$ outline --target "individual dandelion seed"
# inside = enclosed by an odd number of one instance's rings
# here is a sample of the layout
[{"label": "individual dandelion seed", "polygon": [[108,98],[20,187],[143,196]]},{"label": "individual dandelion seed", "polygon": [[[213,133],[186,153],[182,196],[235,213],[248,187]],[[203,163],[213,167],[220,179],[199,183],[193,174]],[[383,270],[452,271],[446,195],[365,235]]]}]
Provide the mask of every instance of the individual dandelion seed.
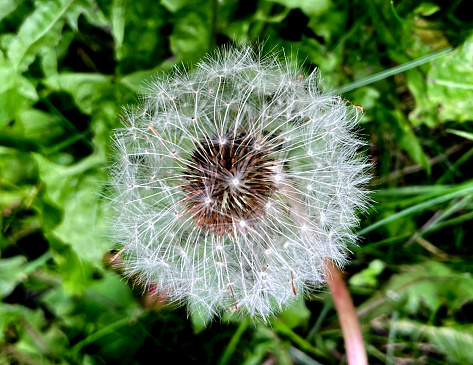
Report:
[{"label": "individual dandelion seed", "polygon": [[126,274],[140,279],[144,285],[165,293],[171,301],[187,305],[190,312],[197,312],[205,321],[225,312],[267,319],[297,298],[324,284],[325,263],[333,262],[340,267],[345,263],[347,250],[346,243],[356,241],[351,229],[358,224],[357,212],[366,207],[367,160],[358,153],[364,144],[357,136],[356,130],[360,115],[358,110],[340,98],[322,90],[317,73],[306,74],[288,59],[281,61],[276,53],[265,56],[247,46],[221,49],[210,55],[190,71],[175,69],[170,75],[151,81],[140,105],[124,110],[124,127],[113,132],[114,161],[110,169],[110,200],[114,216],[111,238],[118,243]]}]

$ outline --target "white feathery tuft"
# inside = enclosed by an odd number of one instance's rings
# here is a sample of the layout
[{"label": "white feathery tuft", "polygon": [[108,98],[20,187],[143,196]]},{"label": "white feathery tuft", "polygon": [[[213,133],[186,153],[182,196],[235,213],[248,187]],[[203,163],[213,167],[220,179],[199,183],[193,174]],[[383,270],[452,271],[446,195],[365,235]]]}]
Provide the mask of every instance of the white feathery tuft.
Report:
[{"label": "white feathery tuft", "polygon": [[205,321],[226,311],[267,319],[297,298],[324,284],[326,263],[328,259],[341,268],[346,261],[347,243],[357,240],[351,229],[360,223],[356,213],[367,208],[368,160],[359,153],[364,144],[357,136],[356,129],[361,115],[357,109],[340,98],[322,90],[317,72],[307,75],[287,59],[280,61],[278,55],[264,56],[245,45],[240,48],[224,48],[208,56],[190,71],[176,69],[168,76],[151,81],[140,106],[124,110],[124,128],[115,130],[113,138],[113,163],[110,168],[110,202],[114,215],[111,237],[118,245],[127,275],[139,278],[143,284],[166,294],[169,300],[187,305],[190,312],[196,311]]}]

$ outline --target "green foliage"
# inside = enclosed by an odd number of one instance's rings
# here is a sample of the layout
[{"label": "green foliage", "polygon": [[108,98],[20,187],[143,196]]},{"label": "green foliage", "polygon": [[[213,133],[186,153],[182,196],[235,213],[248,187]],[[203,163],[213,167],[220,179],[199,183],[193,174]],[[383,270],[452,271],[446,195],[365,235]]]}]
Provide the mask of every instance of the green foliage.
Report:
[{"label": "green foliage", "polygon": [[120,105],[136,103],[136,92],[145,91],[144,81],[181,63],[192,65],[209,51],[221,44],[264,41],[264,50],[283,49],[286,55],[293,54],[310,69],[319,68],[326,88],[336,90],[353,103],[365,109],[361,135],[370,142],[369,152],[373,161],[373,209],[363,219],[359,247],[352,247],[353,259],[346,269],[346,277],[358,311],[371,364],[411,362],[434,364],[471,364],[473,333],[471,310],[473,303],[472,254],[473,184],[472,165],[473,113],[473,20],[467,2],[357,0],[353,1],[311,0],[209,1],[4,0],[0,2],[0,279],[0,364],[62,364],[145,363],[152,356],[184,363],[258,364],[273,361],[279,364],[336,364],[344,362],[342,336],[330,295],[322,292],[305,302],[302,297],[273,320],[270,326],[246,321],[211,323],[164,304],[166,293],[143,292],[139,280],[127,283],[121,279],[119,257],[110,265],[114,243],[107,240],[107,214],[104,190],[110,131],[121,124]]},{"label": "green foliage", "polygon": [[470,37],[458,48],[453,52],[445,57],[433,61],[427,68],[426,77],[422,80],[415,76],[407,83],[412,91],[415,98],[418,102],[415,108],[410,115],[410,120],[414,123],[426,123],[433,127],[440,122],[453,121],[463,122],[473,120],[473,115],[469,102],[473,97],[473,55],[473,37]]}]

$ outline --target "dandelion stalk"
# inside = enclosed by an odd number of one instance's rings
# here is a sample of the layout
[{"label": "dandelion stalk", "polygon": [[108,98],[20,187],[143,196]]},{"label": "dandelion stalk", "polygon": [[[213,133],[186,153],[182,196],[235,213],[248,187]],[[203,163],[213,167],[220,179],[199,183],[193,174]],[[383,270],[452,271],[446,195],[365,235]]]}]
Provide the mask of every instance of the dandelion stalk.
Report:
[{"label": "dandelion stalk", "polygon": [[337,312],[340,325],[342,330],[347,356],[347,361],[349,365],[363,365],[368,364],[366,352],[362,335],[356,311],[352,299],[343,279],[340,270],[330,261],[327,265],[327,285],[331,293]]}]

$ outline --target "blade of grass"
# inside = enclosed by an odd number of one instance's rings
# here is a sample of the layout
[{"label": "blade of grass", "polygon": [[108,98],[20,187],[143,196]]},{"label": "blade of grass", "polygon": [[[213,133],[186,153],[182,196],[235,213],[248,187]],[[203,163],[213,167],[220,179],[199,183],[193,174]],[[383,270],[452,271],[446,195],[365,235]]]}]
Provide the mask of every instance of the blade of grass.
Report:
[{"label": "blade of grass", "polygon": [[[394,342],[396,335],[396,329],[397,329],[395,325],[392,325],[389,331],[389,334],[387,346],[386,360],[386,364],[390,365],[394,365],[396,363],[394,359]],[[398,321],[398,317],[399,315],[397,311],[393,311],[391,318],[391,323],[394,324]]]},{"label": "blade of grass", "polygon": [[473,148],[469,150],[456,161],[436,182],[436,184],[440,185],[447,181],[455,172],[458,172],[458,169],[461,165],[469,160],[473,157]]},{"label": "blade of grass", "polygon": [[220,365],[224,365],[228,364],[232,356],[235,351],[238,344],[242,336],[248,327],[249,325],[249,321],[250,320],[246,319],[241,322],[240,323],[237,329],[233,335],[230,341],[226,347],[223,354],[220,359],[220,360],[218,364]]},{"label": "blade of grass", "polygon": [[291,357],[294,361],[295,364],[306,365],[323,365],[319,362],[318,362],[307,355],[303,352],[296,348],[292,346],[288,347],[288,352]]},{"label": "blade of grass", "polygon": [[392,68],[378,73],[350,83],[335,89],[335,94],[341,94],[370,84],[387,78],[427,63],[444,56],[452,51],[454,47],[447,47],[441,50],[433,52],[427,55],[394,67]]},{"label": "blade of grass", "polygon": [[451,193],[442,195],[429,200],[424,202],[410,207],[374,223],[358,232],[357,235],[360,236],[364,235],[386,224],[394,221],[405,216],[418,212],[435,205],[448,201],[457,197],[465,195],[469,193],[473,192],[473,182],[469,182],[458,187],[458,190]]},{"label": "blade of grass", "polygon": [[307,337],[305,338],[309,341],[311,341],[315,335],[319,330],[321,326],[323,321],[326,317],[329,311],[333,308],[333,304],[330,302],[326,302],[328,303],[325,303],[318,317],[316,322],[310,331]]},{"label": "blade of grass", "polygon": [[91,334],[81,341],[75,345],[72,349],[72,353],[77,353],[84,347],[113,332],[122,327],[129,325],[132,321],[132,319],[128,317],[125,317],[104,327],[97,331]]},{"label": "blade of grass", "polygon": [[295,344],[302,350],[305,352],[313,354],[313,355],[326,358],[326,355],[322,351],[315,347],[309,342],[294,332],[285,324],[281,320],[277,320],[273,322],[274,330],[279,333],[284,335],[291,341]]}]

